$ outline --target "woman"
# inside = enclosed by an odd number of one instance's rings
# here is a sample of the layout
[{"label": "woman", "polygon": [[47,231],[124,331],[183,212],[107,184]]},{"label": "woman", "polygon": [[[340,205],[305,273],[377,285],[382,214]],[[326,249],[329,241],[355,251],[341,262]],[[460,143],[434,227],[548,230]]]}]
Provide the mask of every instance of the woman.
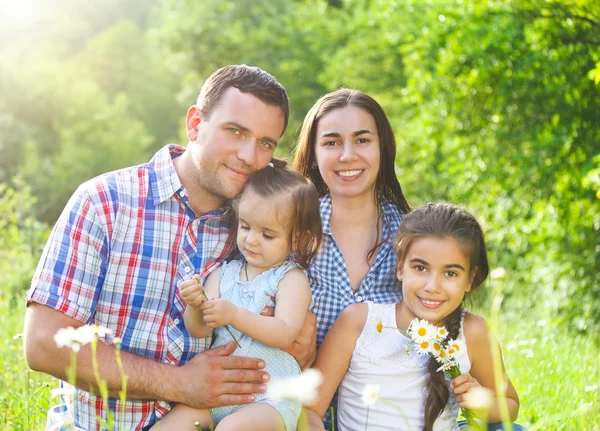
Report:
[{"label": "woman", "polygon": [[310,265],[309,271],[313,300],[312,311],[317,315],[317,347],[321,344],[327,332],[342,310],[349,305],[369,300],[378,303],[391,303],[399,301],[399,289],[394,269],[396,263],[392,241],[404,214],[410,210],[395,173],[396,146],[392,128],[381,106],[371,97],[359,91],[343,88],[320,97],[305,118],[296,149],[294,168],[312,181],[321,195],[320,210],[324,236],[319,253]]}]

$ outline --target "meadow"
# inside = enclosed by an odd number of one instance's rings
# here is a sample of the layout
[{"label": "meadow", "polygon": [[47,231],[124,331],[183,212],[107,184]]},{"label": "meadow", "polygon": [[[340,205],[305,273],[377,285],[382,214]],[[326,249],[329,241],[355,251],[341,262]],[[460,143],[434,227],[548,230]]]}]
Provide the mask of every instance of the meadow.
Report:
[{"label": "meadow", "polygon": [[[527,311],[502,311],[493,329],[497,329],[503,350],[507,371],[520,395],[521,407],[518,421],[530,430],[583,430],[596,431],[600,429],[600,412],[598,405],[600,394],[600,367],[598,361],[598,349],[600,337],[596,334],[575,333],[563,325],[557,324],[541,310]],[[21,334],[25,307],[23,298],[4,299],[0,300],[0,345],[2,350],[1,363],[3,378],[0,384],[0,430],[44,430],[47,409],[58,399],[52,399],[50,392],[57,384],[57,380],[46,375],[30,371],[23,358]],[[477,307],[482,314],[489,315],[484,307]]]}]

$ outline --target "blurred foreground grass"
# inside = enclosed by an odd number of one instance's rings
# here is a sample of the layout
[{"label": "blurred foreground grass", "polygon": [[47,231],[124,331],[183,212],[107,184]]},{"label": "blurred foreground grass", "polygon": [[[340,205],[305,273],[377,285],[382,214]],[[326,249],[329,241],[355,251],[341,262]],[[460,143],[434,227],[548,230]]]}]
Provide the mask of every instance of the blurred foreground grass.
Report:
[{"label": "blurred foreground grass", "polygon": [[[518,421],[530,430],[600,430],[600,412],[598,407],[600,395],[599,334],[570,333],[564,327],[553,324],[542,313],[507,311],[500,316],[498,323],[501,343],[508,372],[520,396],[521,408]],[[29,371],[23,358],[21,333],[25,309],[23,301],[1,299],[0,304],[0,345],[2,350],[1,361],[3,375],[0,384],[0,430],[40,430],[44,428],[46,412],[51,404],[50,389],[56,386],[55,380],[42,374]],[[478,310],[485,315],[485,310]]]}]

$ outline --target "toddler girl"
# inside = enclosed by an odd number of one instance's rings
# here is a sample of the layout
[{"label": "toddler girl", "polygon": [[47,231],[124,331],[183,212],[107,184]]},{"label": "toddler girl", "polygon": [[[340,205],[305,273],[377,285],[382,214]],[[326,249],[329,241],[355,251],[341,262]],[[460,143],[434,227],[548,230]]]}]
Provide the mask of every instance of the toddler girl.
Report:
[{"label": "toddler girl", "polygon": [[[311,293],[305,270],[318,249],[322,235],[319,210],[319,198],[315,187],[300,174],[285,167],[285,161],[273,160],[267,168],[252,173],[240,198],[234,205],[239,218],[237,244],[243,258],[226,263],[211,273],[203,289],[210,300],[206,300],[197,278],[185,282],[180,285],[181,296],[188,304],[184,314],[185,326],[191,335],[197,337],[214,336],[214,348],[232,341],[232,334],[240,344],[233,355],[265,359],[265,369],[273,380],[300,374],[301,370],[293,357],[281,349],[289,347],[299,334],[311,302]],[[157,424],[154,429],[171,430],[195,429],[194,424],[197,420],[204,430],[217,423],[216,430],[295,430],[301,409],[300,403],[292,401],[278,401],[267,399],[264,394],[257,394],[255,402],[249,405],[220,407],[207,410],[196,410],[179,404]],[[272,296],[276,299],[275,317],[259,315],[265,306],[272,305]]]},{"label": "toddler girl", "polygon": [[[488,261],[482,229],[472,215],[457,206],[442,203],[424,205],[406,216],[398,231],[395,241],[395,249],[398,260],[396,274],[402,285],[402,300],[396,304],[375,304],[370,302],[351,305],[343,311],[327,335],[318,353],[315,365],[324,375],[325,380],[319,389],[319,397],[309,413],[312,429],[324,429],[320,419],[324,415],[339,384],[336,429],[341,431],[370,429],[385,430],[459,430],[457,419],[459,407],[465,407],[465,398],[476,388],[483,387],[495,392],[496,383],[493,371],[492,347],[484,318],[464,310],[462,305],[466,294],[481,285],[488,275]],[[462,375],[448,383],[435,358],[428,355],[418,355],[414,348],[414,342],[396,329],[406,332],[414,318],[424,319],[433,325],[447,328],[449,338],[466,342],[467,351],[458,362]],[[498,401],[495,396],[484,421],[500,422],[499,402],[506,402],[511,421],[516,418],[519,406],[518,395],[507,376],[506,401]],[[380,401],[367,407],[361,398],[367,384],[379,386]]]}]

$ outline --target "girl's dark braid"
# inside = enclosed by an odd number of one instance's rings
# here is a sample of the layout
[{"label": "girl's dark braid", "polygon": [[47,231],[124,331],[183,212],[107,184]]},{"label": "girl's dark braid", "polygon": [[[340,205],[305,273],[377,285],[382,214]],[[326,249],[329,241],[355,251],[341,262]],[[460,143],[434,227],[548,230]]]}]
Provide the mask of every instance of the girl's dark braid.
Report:
[{"label": "girl's dark braid", "polygon": [[[424,415],[425,421],[423,431],[433,431],[433,424],[442,412],[447,404],[449,399],[449,392],[443,371],[437,371],[440,365],[434,357],[430,357],[428,362],[427,369],[429,376],[427,385],[428,395],[425,404],[425,410]],[[460,332],[463,307],[459,306],[456,310],[451,313],[444,321],[450,339],[456,339]]]}]

